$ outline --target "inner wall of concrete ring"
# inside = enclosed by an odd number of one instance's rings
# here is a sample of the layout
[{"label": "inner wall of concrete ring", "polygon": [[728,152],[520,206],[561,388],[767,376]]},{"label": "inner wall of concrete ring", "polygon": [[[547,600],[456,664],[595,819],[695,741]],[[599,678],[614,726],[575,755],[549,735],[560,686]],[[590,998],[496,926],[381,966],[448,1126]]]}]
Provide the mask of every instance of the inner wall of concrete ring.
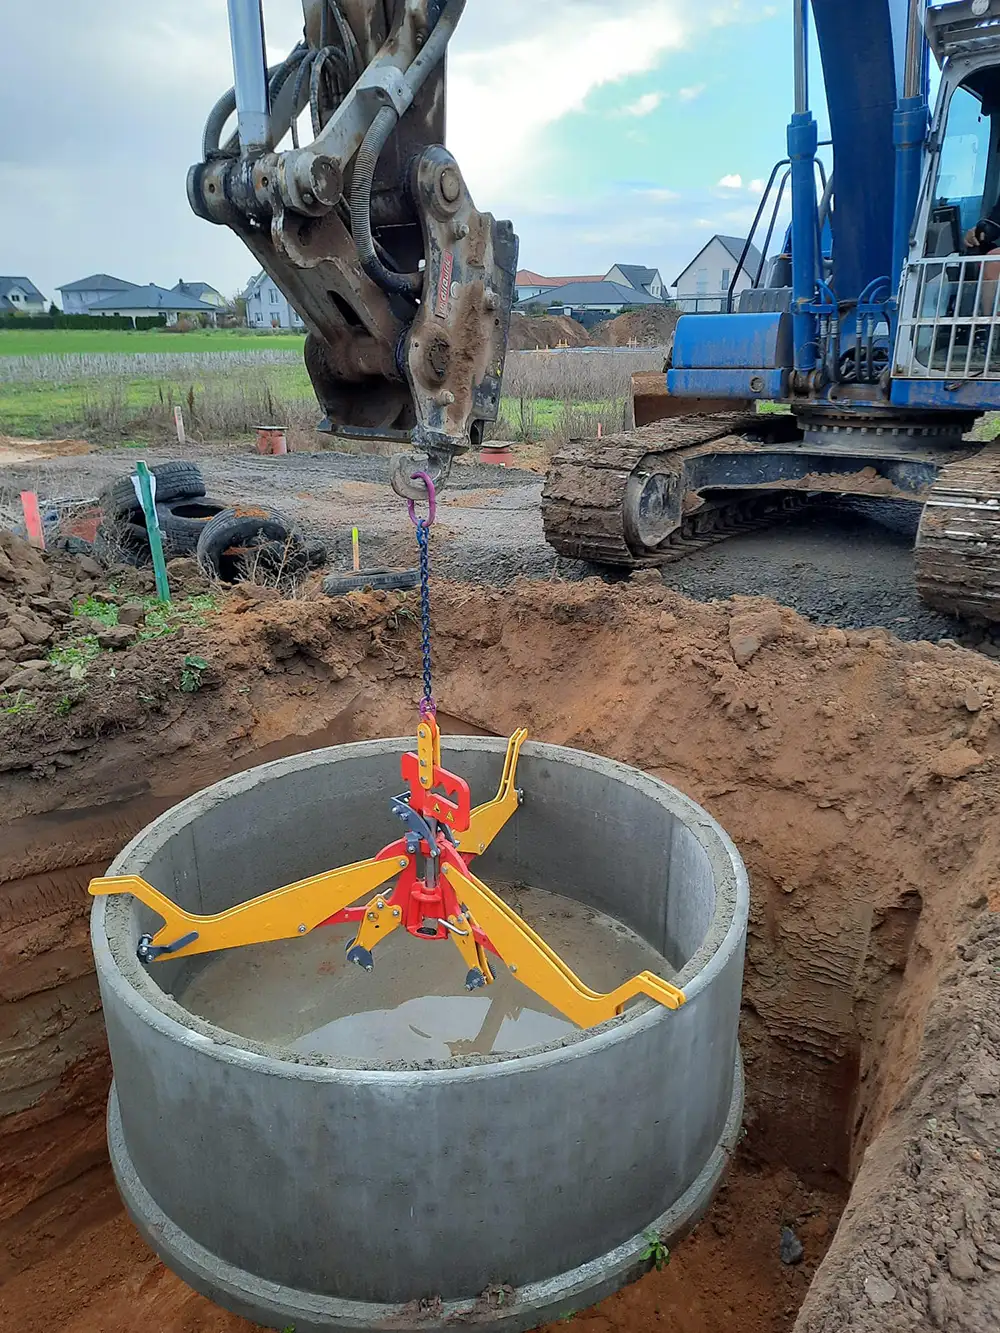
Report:
[{"label": "inner wall of concrete ring", "polygon": [[[529,743],[518,774],[525,804],[476,868],[485,881],[522,881],[569,896],[621,920],[667,957],[689,999],[676,1013],[647,1002],[603,1027],[518,1057],[483,1059],[447,1066],[345,1068],[267,1050],[194,1019],[165,993],[183,981],[182,963],[156,964],[148,973],[134,960],[138,937],[161,923],[131,898],[96,900],[91,928],[113,1062],[121,1129],[112,1146],[119,1183],[132,1174],[142,1186],[128,1202],[134,1216],[144,1211],[139,1194],[169,1227],[136,1217],[167,1263],[190,1277],[184,1247],[203,1247],[228,1274],[240,1271],[285,1289],[280,1311],[296,1291],[356,1302],[404,1303],[430,1296],[472,1299],[493,1283],[520,1288],[592,1263],[638,1235],[691,1189],[718,1150],[742,1091],[737,1040],[748,907],[747,879],[737,851],[714,820],[677,791],[635,770],[574,751]],[[401,740],[339,747],[279,762],[236,776],[186,801],[138,835],[108,872],[140,874],[188,910],[209,914],[305,876],[372,855],[401,833],[387,803],[400,789]],[[445,763],[469,779],[476,804],[493,795],[503,766],[503,743],[492,738],[455,738],[447,743]],[[246,1312],[250,1306],[208,1283],[209,1294]]]}]

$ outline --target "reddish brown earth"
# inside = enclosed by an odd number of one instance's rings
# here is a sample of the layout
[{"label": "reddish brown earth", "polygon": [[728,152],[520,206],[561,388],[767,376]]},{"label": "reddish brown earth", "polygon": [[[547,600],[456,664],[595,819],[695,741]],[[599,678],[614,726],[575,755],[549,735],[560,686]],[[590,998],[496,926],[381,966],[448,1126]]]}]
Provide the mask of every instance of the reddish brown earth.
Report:
[{"label": "reddish brown earth", "polygon": [[583,325],[566,316],[545,315],[533,316],[514,313],[511,319],[510,349],[514,351],[539,350],[561,346],[582,347],[594,345],[594,339]]},{"label": "reddish brown earth", "polygon": [[[1000,669],[971,652],[896,642],[883,631],[822,630],[764,601],[693,604],[641,579],[630,586],[523,584],[502,593],[442,584],[435,598],[437,693],[454,726],[507,734],[523,722],[538,738],[601,752],[656,773],[707,805],[739,842],[754,883],[742,1034],[748,1074],[747,1136],[721,1201],[666,1268],[574,1322],[597,1333],[666,1327],[683,1332],[901,1333],[927,1329],[980,1333],[1000,1323],[1000,922],[1000,731]],[[29,712],[0,717],[0,1327],[85,1333],[240,1329],[163,1272],[120,1215],[108,1177],[100,1118],[109,1075],[87,938],[85,883],[139,827],[178,799],[236,769],[315,745],[413,730],[419,651],[411,606],[394,595],[284,601],[244,588],[207,627],[183,630],[159,660],[149,644],[99,658],[68,717],[46,680]],[[203,689],[182,695],[172,671],[187,651],[210,661]],[[778,1261],[779,1227],[793,1223],[806,1246],[806,1263],[791,1270]],[[840,1227],[833,1233],[848,1181],[854,1186]]]},{"label": "reddish brown earth", "polygon": [[626,312],[597,326],[594,332],[594,341],[604,345],[619,347],[632,345],[665,346],[671,343],[681,313],[671,307],[644,307],[631,312]]}]

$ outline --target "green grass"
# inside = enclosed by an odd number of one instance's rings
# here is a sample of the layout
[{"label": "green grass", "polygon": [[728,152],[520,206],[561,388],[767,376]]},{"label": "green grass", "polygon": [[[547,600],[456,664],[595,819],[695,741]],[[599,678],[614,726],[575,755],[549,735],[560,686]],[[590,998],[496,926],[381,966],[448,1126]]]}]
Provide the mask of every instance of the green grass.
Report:
[{"label": "green grass", "polygon": [[208,614],[217,607],[217,598],[211,594],[192,597],[181,603],[161,604],[154,598],[142,599],[146,609],[145,625],[138,633],[139,641],[167,637],[183,626],[204,625]]},{"label": "green grass", "polygon": [[[124,381],[84,380],[69,384],[38,382],[0,384],[0,431],[11,435],[34,436],[63,432],[87,431],[91,421],[105,415],[105,404],[112,402],[130,415],[156,411],[166,403],[179,404],[189,416],[187,404],[192,391],[196,407],[202,396],[238,393],[242,384],[256,396],[266,384],[276,399],[309,401],[318,419],[313,390],[304,365],[269,365],[260,369],[250,366],[238,367],[224,374],[201,374]],[[129,434],[140,434],[139,428]]]},{"label": "green grass", "polygon": [[[204,625],[210,612],[216,608],[219,600],[212,594],[203,594],[168,604],[160,603],[155,596],[132,598],[145,608],[145,622],[136,635],[139,641],[164,638],[176,633],[181,627]],[[71,679],[78,681],[84,678],[90,665],[101,653],[96,634],[86,633],[75,636],[49,652],[48,659],[56,669],[68,672]],[[98,622],[106,627],[113,627],[119,623],[119,607],[113,603],[105,603],[90,597],[76,600],[73,609],[74,616]],[[200,687],[200,670],[195,668],[195,675]]]},{"label": "green grass", "polygon": [[0,717],[17,716],[35,710],[37,706],[37,701],[26,697],[22,689],[11,703],[0,708]]},{"label": "green grass", "polygon": [[0,357],[80,354],[191,353],[273,348],[291,350],[304,342],[304,335],[294,334],[259,333],[249,329],[199,330],[181,334],[160,330],[135,331],[90,329],[26,330],[0,330]]}]

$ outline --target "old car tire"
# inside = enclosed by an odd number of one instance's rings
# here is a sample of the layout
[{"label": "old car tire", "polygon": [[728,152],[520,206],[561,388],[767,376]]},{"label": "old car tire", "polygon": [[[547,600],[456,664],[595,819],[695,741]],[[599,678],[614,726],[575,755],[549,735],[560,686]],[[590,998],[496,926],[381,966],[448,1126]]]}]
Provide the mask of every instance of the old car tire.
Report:
[{"label": "old car tire", "polygon": [[332,597],[342,596],[349,592],[365,590],[406,591],[416,588],[419,583],[419,570],[412,569],[403,571],[377,570],[346,574],[333,574],[324,579],[322,586],[325,594]]}]

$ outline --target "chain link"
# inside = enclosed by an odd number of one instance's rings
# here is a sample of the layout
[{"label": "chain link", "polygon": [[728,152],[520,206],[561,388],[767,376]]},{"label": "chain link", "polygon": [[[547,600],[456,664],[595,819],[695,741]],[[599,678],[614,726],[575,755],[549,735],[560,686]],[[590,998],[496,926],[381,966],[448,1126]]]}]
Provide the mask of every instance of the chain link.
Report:
[{"label": "chain link", "polygon": [[437,712],[433,692],[431,636],[430,569],[430,554],[429,550],[430,526],[428,521],[421,519],[417,524],[417,538],[420,554],[421,616],[424,696],[420,705],[420,717],[434,716]]}]

